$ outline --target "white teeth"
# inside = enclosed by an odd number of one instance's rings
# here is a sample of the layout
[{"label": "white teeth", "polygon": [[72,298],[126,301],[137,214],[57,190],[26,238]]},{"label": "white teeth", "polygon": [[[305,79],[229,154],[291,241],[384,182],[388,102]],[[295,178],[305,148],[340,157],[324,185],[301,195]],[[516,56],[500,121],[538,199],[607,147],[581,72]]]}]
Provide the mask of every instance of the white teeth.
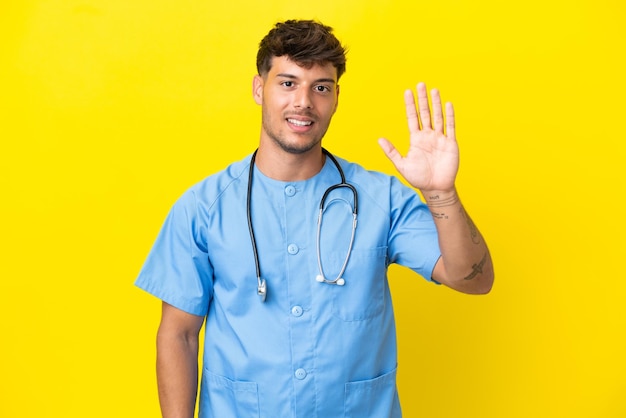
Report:
[{"label": "white teeth", "polygon": [[312,123],[312,121],[302,121],[294,119],[287,119],[289,123],[299,126],[310,126]]}]

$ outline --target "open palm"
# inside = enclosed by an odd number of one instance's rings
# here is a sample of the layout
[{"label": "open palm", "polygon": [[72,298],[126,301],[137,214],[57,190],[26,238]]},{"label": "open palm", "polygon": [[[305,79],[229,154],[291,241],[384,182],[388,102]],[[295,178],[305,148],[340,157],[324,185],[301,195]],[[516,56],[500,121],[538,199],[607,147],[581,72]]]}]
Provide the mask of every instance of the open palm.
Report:
[{"label": "open palm", "polygon": [[385,138],[379,140],[380,146],[402,176],[414,187],[422,191],[448,191],[454,188],[455,180],[459,165],[459,152],[455,134],[454,110],[451,103],[445,103],[445,133],[444,129],[444,115],[439,93],[436,89],[431,92],[432,100],[432,122],[425,83],[418,83],[417,88],[418,105],[416,105],[412,91],[406,90],[404,97],[410,137],[409,149],[405,156],[401,155],[394,145]]}]

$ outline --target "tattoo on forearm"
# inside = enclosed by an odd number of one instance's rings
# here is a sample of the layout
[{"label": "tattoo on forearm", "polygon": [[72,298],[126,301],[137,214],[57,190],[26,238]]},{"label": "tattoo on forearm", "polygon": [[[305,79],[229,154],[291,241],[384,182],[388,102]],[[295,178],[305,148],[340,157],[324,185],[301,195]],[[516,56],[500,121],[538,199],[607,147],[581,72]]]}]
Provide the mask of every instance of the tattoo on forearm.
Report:
[{"label": "tattoo on forearm", "polygon": [[432,195],[428,196],[428,203],[427,203],[430,208],[436,208],[449,206],[453,205],[459,201],[458,195],[455,193],[454,195],[444,199],[440,199],[439,195]]},{"label": "tattoo on forearm", "polygon": [[[441,210],[440,208],[456,205],[459,201],[458,195],[456,193],[453,195],[443,199],[437,194],[427,196],[427,204],[432,214],[433,218],[441,220],[442,219],[449,219],[448,213]],[[477,245],[481,243],[481,237],[478,229],[463,207],[459,207],[459,213],[463,216],[468,226],[472,242]]]},{"label": "tattoo on forearm", "polygon": [[480,235],[478,229],[472,220],[467,213],[463,208],[461,208],[461,212],[465,219],[468,225],[470,231],[471,239],[474,244],[480,244],[481,240]]},{"label": "tattoo on forearm", "polygon": [[428,196],[427,204],[434,218],[439,219],[448,219],[448,214],[433,209],[441,208],[454,205],[459,201],[457,193],[454,194],[454,195],[444,199],[440,199],[440,195],[432,195]]},{"label": "tattoo on forearm", "polygon": [[472,266],[473,271],[468,276],[463,279],[465,280],[472,280],[476,275],[481,274],[485,263],[486,263],[487,258],[487,254],[485,253],[483,257],[479,263],[477,263]]}]

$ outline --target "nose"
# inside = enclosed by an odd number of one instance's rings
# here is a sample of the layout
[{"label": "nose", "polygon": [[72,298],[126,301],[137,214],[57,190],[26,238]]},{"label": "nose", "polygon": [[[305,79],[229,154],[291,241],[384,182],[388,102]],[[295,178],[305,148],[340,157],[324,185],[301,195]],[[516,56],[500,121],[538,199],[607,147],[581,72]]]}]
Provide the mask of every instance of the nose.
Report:
[{"label": "nose", "polygon": [[304,109],[309,109],[313,108],[313,103],[311,99],[311,91],[307,88],[298,88],[295,93],[294,103],[294,107]]}]

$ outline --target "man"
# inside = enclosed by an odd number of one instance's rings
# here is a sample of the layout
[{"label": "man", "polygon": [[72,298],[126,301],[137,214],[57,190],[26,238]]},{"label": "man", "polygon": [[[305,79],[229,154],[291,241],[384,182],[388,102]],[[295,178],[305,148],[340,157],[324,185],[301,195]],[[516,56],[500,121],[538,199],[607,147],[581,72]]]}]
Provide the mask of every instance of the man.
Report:
[{"label": "man", "polygon": [[200,417],[401,417],[396,387],[396,346],[395,327],[386,274],[388,265],[394,262],[409,267],[426,278],[466,293],[488,293],[493,283],[493,265],[486,244],[460,203],[455,187],[458,159],[452,105],[446,104],[445,121],[438,91],[432,90],[432,116],[424,84],[417,85],[417,107],[411,91],[404,93],[410,134],[410,149],[404,158],[385,138],[380,140],[381,147],[407,181],[424,195],[425,205],[414,190],[403,185],[396,178],[366,170],[326,152],[320,145],[339,102],[339,79],[345,70],[345,51],[328,27],[314,21],[287,21],[276,25],[261,42],[257,58],[258,75],[253,78],[253,98],[262,108],[262,125],[258,152],[193,186],[173,207],[135,284],[163,300],[162,317],[157,339],[157,378],[163,417],[193,417],[198,381],[198,333],[205,318],[206,325],[200,394]]}]

